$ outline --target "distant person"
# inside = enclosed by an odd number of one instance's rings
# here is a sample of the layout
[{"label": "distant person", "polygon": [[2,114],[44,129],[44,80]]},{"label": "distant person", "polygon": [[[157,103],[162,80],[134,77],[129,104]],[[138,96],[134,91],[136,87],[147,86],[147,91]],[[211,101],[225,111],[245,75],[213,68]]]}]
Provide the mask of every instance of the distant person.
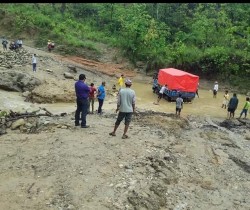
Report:
[{"label": "distant person", "polygon": [[165,90],[169,89],[168,88],[167,84],[164,85],[166,86],[162,86],[159,92],[158,98],[156,103],[154,102],[155,105],[159,105],[159,103],[164,94]]},{"label": "distant person", "polygon": [[135,95],[135,91],[130,88],[132,84],[132,81],[128,79],[126,79],[125,84],[125,88],[121,89],[118,95],[117,107],[116,112],[120,111],[119,112],[113,131],[108,135],[115,136],[116,136],[116,131],[120,124],[123,119],[125,118],[125,124],[124,131],[122,137],[122,139],[126,139],[128,138],[127,133],[132,117],[132,115],[135,111],[135,101],[136,97]]},{"label": "distant person", "polygon": [[153,88],[153,93],[157,93],[158,89],[158,80],[155,76],[155,78],[153,78],[153,83],[152,90]]},{"label": "distant person", "polygon": [[119,88],[118,93],[120,90],[120,89],[124,87],[124,74],[121,74],[121,75],[117,82]]},{"label": "distant person", "polygon": [[79,79],[76,83],[75,81],[75,88],[76,100],[77,108],[75,112],[75,126],[79,126],[80,124],[80,113],[81,115],[81,128],[87,128],[90,126],[86,124],[86,119],[88,108],[88,99],[90,90],[89,86],[85,83],[86,77],[83,73],[79,75]]},{"label": "distant person", "polygon": [[240,117],[238,118],[241,118],[244,112],[245,117],[244,117],[246,120],[248,110],[250,106],[249,97],[246,97],[246,101],[240,114]]},{"label": "distant person", "polygon": [[54,41],[51,41],[51,49],[54,49],[55,48],[55,44]]},{"label": "distant person", "polygon": [[217,98],[216,97],[218,91],[218,86],[219,88],[218,83],[216,80],[214,86],[213,91],[213,98]]},{"label": "distant person", "polygon": [[37,61],[36,54],[33,54],[32,58],[32,62],[33,72],[36,72],[37,66]]},{"label": "distant person", "polygon": [[228,92],[226,89],[224,96],[223,95],[223,100],[222,107],[220,108],[225,108],[226,109],[228,105],[229,100],[229,96],[230,97]]},{"label": "distant person", "polygon": [[91,83],[89,89],[90,87],[89,98],[89,108],[88,109],[90,113],[90,105],[92,109],[91,108],[92,112],[91,110],[92,115],[94,112],[94,106],[95,98],[95,94],[97,90],[94,85],[94,83]]},{"label": "distant person", "polygon": [[105,86],[106,84],[107,83],[103,82],[102,83],[98,88],[97,92],[97,96],[99,104],[98,109],[98,114],[102,114],[102,108],[106,94]]},{"label": "distant person", "polygon": [[52,47],[51,42],[52,41],[48,40],[47,47],[48,47],[48,51],[51,52]]},{"label": "distant person", "polygon": [[115,83],[112,87],[113,92],[116,92],[116,86]]},{"label": "distant person", "polygon": [[19,38],[18,42],[19,48],[21,48],[23,43],[21,38],[20,40]]},{"label": "distant person", "polygon": [[2,41],[3,49],[5,52],[7,49],[8,42],[4,37]]},{"label": "distant person", "polygon": [[235,111],[237,108],[239,100],[238,99],[236,93],[234,93],[232,98],[229,100],[228,107],[228,116],[229,120],[230,118],[234,118]]},{"label": "distant person", "polygon": [[180,118],[180,114],[183,107],[183,99],[181,98],[181,94],[179,94],[176,100],[176,116],[179,116]]}]

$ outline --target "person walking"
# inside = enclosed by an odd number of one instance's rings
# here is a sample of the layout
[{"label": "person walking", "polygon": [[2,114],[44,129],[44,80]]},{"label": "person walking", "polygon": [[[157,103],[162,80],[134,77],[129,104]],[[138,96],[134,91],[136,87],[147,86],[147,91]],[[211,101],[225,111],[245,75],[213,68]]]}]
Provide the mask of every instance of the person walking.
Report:
[{"label": "person walking", "polygon": [[159,101],[160,101],[164,94],[165,90],[168,90],[168,87],[166,83],[165,86],[162,86],[159,92],[157,102],[154,102],[155,105],[159,105]]},{"label": "person walking", "polygon": [[176,100],[176,116],[179,116],[180,118],[180,114],[183,107],[183,99],[181,98],[181,94],[179,94]]},{"label": "person walking", "polygon": [[[94,83],[91,83],[89,89],[90,87],[89,97],[89,101],[88,114],[89,112],[92,113],[93,115],[94,111],[94,108],[95,94],[97,90],[94,86]],[[90,112],[90,106],[91,104],[92,111]]]},{"label": "person walking", "polygon": [[33,54],[32,58],[32,62],[33,72],[36,72],[37,61],[36,54]]},{"label": "person walking", "polygon": [[89,86],[85,83],[86,77],[84,74],[80,74],[79,76],[79,80],[75,83],[75,87],[76,101],[77,108],[75,112],[75,126],[79,126],[80,124],[80,113],[81,115],[81,128],[88,128],[89,126],[90,125],[86,125],[86,119],[88,108],[88,99],[90,90]]},{"label": "person walking", "polygon": [[228,105],[229,99],[230,95],[229,97],[228,90],[226,90],[224,96],[223,102],[221,108],[225,108],[226,109]]},{"label": "person walking", "polygon": [[124,139],[128,138],[127,132],[132,118],[132,114],[135,112],[135,99],[136,101],[135,91],[131,89],[132,81],[128,79],[126,79],[125,82],[125,88],[121,89],[118,96],[117,106],[116,113],[119,111],[117,119],[115,123],[113,131],[110,133],[109,134],[109,135],[114,136],[116,136],[116,131],[120,124],[123,119],[125,118],[125,124],[124,131],[122,137],[122,139]]},{"label": "person walking", "polygon": [[246,101],[240,114],[239,118],[241,118],[244,112],[245,117],[244,117],[246,120],[248,109],[250,108],[250,104],[249,97],[246,97]]},{"label": "person walking", "polygon": [[229,100],[228,107],[228,116],[229,120],[230,118],[234,118],[235,111],[237,108],[239,100],[238,99],[236,93],[233,93],[233,97]]},{"label": "person walking", "polygon": [[213,91],[213,98],[217,98],[216,97],[218,91],[218,86],[219,88],[218,83],[216,80],[214,86]]},{"label": "person walking", "polygon": [[105,85],[107,84],[103,81],[101,85],[98,87],[97,96],[99,104],[98,109],[98,114],[102,114],[102,108],[106,94]]}]

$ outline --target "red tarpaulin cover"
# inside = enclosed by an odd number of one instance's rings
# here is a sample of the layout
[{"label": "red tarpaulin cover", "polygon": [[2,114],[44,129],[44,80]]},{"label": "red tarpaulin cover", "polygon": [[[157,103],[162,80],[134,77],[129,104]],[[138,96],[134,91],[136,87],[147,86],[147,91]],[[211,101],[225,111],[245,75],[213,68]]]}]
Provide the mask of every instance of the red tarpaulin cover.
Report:
[{"label": "red tarpaulin cover", "polygon": [[196,92],[196,91],[198,87],[199,80],[199,76],[191,74],[187,72],[180,70],[172,68],[167,68],[165,69],[160,69],[158,75],[158,82],[160,85],[164,85],[167,84],[169,90],[176,90],[188,92]]}]

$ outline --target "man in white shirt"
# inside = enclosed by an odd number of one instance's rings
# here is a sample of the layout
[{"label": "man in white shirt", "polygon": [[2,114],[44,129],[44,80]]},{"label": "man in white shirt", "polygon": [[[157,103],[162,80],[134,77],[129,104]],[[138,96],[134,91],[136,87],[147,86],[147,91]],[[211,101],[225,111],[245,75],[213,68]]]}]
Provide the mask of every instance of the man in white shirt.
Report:
[{"label": "man in white shirt", "polygon": [[36,66],[37,62],[36,55],[35,53],[32,57],[32,60],[33,72],[36,72]]},{"label": "man in white shirt", "polygon": [[130,88],[132,84],[131,80],[127,79],[125,81],[125,88],[121,89],[120,90],[118,96],[117,107],[116,112],[120,111],[119,112],[114,128],[113,132],[112,132],[108,134],[112,136],[116,136],[116,134],[115,133],[121,122],[125,117],[125,123],[124,132],[122,138],[125,139],[129,137],[126,134],[130,124],[132,117],[132,115],[135,111],[135,100],[136,96],[135,95],[135,91]]},{"label": "man in white shirt", "polygon": [[218,83],[216,80],[214,85],[213,92],[213,98],[217,98],[216,97],[218,90]]},{"label": "man in white shirt", "polygon": [[158,98],[156,103],[154,102],[155,105],[159,105],[159,102],[163,96],[166,89],[167,90],[168,89],[167,84],[164,86],[162,86],[159,92]]}]

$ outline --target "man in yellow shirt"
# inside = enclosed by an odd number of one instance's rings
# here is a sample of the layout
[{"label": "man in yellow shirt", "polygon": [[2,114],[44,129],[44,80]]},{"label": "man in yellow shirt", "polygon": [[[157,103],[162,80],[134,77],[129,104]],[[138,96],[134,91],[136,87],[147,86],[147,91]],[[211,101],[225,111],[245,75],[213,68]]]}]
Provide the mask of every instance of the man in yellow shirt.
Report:
[{"label": "man in yellow shirt", "polygon": [[122,73],[121,76],[118,80],[117,83],[119,87],[118,93],[123,86],[124,88],[124,76]]},{"label": "man in yellow shirt", "polygon": [[244,112],[245,116],[245,120],[246,119],[248,110],[250,107],[250,101],[249,97],[246,97],[246,101],[243,108],[241,114],[240,112],[240,117],[238,118],[241,118]]}]

